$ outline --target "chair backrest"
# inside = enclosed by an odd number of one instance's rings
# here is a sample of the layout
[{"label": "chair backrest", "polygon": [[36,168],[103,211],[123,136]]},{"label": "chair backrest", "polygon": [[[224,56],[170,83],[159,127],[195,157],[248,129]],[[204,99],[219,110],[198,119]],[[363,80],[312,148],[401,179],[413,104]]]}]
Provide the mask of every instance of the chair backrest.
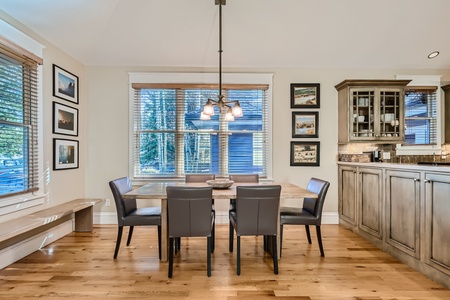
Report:
[{"label": "chair backrest", "polygon": [[307,190],[318,194],[318,198],[304,198],[303,209],[307,211],[316,217],[318,224],[322,223],[321,222],[323,206],[330,183],[327,181],[312,177],[310,180],[307,187]]},{"label": "chair backrest", "polygon": [[127,199],[125,202],[122,195],[132,190],[132,185],[128,177],[123,177],[110,181],[109,183],[115,202],[117,213],[118,221],[118,225],[122,227],[124,220],[125,216],[126,216],[137,208],[137,204],[136,199]]},{"label": "chair backrest", "polygon": [[280,185],[267,185],[265,186],[237,186],[236,213],[236,233],[239,235],[277,235],[277,225],[280,199],[281,187]]},{"label": "chair backrest", "polygon": [[185,177],[185,182],[188,183],[205,182],[208,180],[214,180],[215,178],[215,174],[186,174]]},{"label": "chair backrest", "polygon": [[229,175],[229,180],[231,180],[235,182],[250,183],[258,183],[259,181],[259,175],[257,174],[232,174],[234,175]]},{"label": "chair backrest", "polygon": [[188,237],[209,236],[211,235],[212,223],[213,220],[211,208],[212,204],[212,187],[194,187],[168,186],[166,189],[167,193],[168,209],[168,227],[169,237]]}]

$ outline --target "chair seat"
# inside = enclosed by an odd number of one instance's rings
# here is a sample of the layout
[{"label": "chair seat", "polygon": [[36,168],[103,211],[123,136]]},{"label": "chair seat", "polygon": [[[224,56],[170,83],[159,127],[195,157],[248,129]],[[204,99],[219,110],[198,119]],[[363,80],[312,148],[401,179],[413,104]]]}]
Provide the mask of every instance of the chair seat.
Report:
[{"label": "chair seat", "polygon": [[317,217],[302,208],[292,207],[280,207],[280,223],[283,224],[293,224],[312,225],[316,225],[318,220]]},{"label": "chair seat", "polygon": [[124,219],[124,226],[151,225],[161,225],[161,207],[146,207],[144,208],[138,208],[127,215]]}]

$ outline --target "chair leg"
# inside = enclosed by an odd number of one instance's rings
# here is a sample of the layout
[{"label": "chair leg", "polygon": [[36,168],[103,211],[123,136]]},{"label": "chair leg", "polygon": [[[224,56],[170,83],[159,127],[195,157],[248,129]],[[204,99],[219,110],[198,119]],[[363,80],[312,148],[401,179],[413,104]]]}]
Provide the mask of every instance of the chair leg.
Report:
[{"label": "chair leg", "polygon": [[278,263],[277,246],[277,236],[272,236],[272,241],[273,239],[272,246],[273,259],[274,269],[274,274],[278,275]]},{"label": "chair leg", "polygon": [[115,250],[113,258],[116,259],[118,254],[119,249],[121,241],[123,229],[123,226],[119,226],[118,228],[118,232],[117,237]]},{"label": "chair leg", "polygon": [[319,226],[316,226],[316,230],[317,236],[320,252],[322,257],[324,257],[324,253],[322,241],[321,234],[320,224]]},{"label": "chair leg", "polygon": [[279,255],[281,258],[282,254],[282,248],[283,232],[283,226],[284,225],[280,224],[280,240],[279,238],[280,242],[280,255]]},{"label": "chair leg", "polygon": [[240,267],[240,237],[241,236],[237,235],[237,275],[240,275],[240,270],[241,272]]},{"label": "chair leg", "polygon": [[168,278],[172,278],[173,264],[173,260],[174,244],[174,240],[173,238],[169,238],[169,254],[168,271]]},{"label": "chair leg", "polygon": [[212,237],[207,237],[207,276],[210,277],[211,275],[211,257]]},{"label": "chair leg", "polygon": [[127,242],[127,246],[129,246],[131,242],[131,239],[133,234],[134,226],[129,226],[129,232]]},{"label": "chair leg", "polygon": [[212,224],[211,240],[211,253],[214,253],[215,245],[215,210],[213,214],[214,219],[213,226]]},{"label": "chair leg", "polygon": [[232,224],[230,221],[229,226],[229,252],[233,252],[233,244],[234,240],[233,242],[234,236],[234,229]]},{"label": "chair leg", "polygon": [[311,238],[309,225],[305,225],[306,234],[307,234],[308,243],[311,244],[312,244]]},{"label": "chair leg", "polygon": [[159,258],[161,261],[161,226],[157,226],[158,230],[158,250]]}]

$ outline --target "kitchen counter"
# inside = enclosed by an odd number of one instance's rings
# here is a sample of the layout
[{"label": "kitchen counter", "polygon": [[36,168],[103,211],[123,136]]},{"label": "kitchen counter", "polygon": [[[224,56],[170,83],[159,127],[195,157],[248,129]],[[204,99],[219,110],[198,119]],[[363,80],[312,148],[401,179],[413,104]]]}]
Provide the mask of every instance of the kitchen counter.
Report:
[{"label": "kitchen counter", "polygon": [[396,163],[374,162],[367,163],[357,162],[348,162],[338,161],[337,163],[338,165],[347,166],[371,167],[382,168],[386,169],[409,170],[425,171],[436,172],[441,172],[450,173],[450,165],[434,165],[411,163]]}]

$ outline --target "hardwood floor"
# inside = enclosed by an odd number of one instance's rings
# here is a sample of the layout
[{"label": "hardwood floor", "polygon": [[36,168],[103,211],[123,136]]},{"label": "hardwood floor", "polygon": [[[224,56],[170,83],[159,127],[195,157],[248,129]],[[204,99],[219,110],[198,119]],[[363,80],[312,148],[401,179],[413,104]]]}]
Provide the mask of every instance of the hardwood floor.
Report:
[{"label": "hardwood floor", "polygon": [[206,240],[202,238],[183,239],[181,251],[175,259],[173,278],[169,280],[167,276],[167,263],[160,263],[158,259],[156,227],[136,227],[130,247],[126,247],[126,229],[117,260],[113,258],[117,227],[112,225],[94,226],[94,233],[73,233],[11,265],[0,271],[0,299],[47,298],[73,298],[88,299],[92,298],[175,299],[267,299],[275,297],[283,299],[341,300],[348,299],[370,300],[387,299],[450,299],[450,291],[396,260],[349,231],[337,225],[322,225],[325,257],[321,258],[313,230],[313,244],[308,246],[303,226],[285,226],[282,257],[279,263],[279,275],[274,275],[272,261],[269,255],[263,251],[262,237],[242,237],[241,276],[236,276],[236,253],[228,253],[228,225],[216,225],[216,250],[212,257],[212,276],[208,278],[206,274]]}]

